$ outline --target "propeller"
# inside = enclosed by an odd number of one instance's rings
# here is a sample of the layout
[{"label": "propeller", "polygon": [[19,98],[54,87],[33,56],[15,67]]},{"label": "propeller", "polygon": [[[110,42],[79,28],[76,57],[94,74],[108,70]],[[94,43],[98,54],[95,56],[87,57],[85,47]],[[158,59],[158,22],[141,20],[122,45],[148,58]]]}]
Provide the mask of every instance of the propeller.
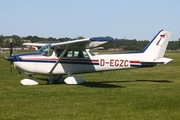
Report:
[{"label": "propeller", "polygon": [[[12,39],[11,37],[10,39],[10,56],[14,55],[13,54]],[[10,64],[11,70],[11,75],[12,73],[13,62],[11,60]]]}]

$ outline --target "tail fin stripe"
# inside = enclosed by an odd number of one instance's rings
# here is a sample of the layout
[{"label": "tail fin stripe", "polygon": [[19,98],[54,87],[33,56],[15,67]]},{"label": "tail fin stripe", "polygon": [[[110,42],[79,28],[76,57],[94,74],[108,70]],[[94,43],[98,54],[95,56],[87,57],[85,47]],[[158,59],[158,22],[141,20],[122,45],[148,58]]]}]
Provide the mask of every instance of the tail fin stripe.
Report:
[{"label": "tail fin stripe", "polygon": [[160,45],[159,44],[161,40],[161,38],[160,38],[156,45]]}]

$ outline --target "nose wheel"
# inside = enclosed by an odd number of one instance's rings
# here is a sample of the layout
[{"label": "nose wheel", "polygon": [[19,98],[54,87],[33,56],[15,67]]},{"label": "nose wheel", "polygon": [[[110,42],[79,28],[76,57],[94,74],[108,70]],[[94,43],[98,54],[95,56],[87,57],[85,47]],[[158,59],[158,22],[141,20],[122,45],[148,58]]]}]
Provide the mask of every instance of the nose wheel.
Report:
[{"label": "nose wheel", "polygon": [[28,86],[29,85],[38,85],[38,82],[32,79],[32,75],[29,75],[28,78],[26,78],[20,81],[21,84],[24,85]]}]

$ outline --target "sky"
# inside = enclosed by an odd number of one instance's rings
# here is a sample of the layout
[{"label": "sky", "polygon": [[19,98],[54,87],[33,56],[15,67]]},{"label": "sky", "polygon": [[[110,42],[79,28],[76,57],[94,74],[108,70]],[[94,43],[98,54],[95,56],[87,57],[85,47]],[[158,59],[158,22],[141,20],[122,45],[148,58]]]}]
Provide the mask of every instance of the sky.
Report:
[{"label": "sky", "polygon": [[49,38],[47,37],[60,38],[68,37],[71,38],[75,38],[79,36],[82,36],[86,38],[102,36],[110,36],[114,38],[123,39],[150,40],[162,29],[166,31],[171,31],[172,35],[170,40],[178,40],[180,37],[180,0],[0,0],[0,34],[4,36],[19,35],[17,36],[23,37],[30,36],[28,35]]}]

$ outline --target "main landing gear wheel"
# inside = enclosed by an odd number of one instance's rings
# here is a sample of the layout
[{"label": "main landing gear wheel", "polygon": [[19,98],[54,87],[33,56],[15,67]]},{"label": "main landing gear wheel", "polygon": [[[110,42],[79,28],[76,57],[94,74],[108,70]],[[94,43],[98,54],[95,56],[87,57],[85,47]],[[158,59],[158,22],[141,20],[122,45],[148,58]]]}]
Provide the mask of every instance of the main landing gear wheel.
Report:
[{"label": "main landing gear wheel", "polygon": [[66,78],[61,75],[57,75],[55,76],[50,76],[47,81],[47,84],[51,83],[56,84],[60,83],[64,83],[64,79]]},{"label": "main landing gear wheel", "polygon": [[84,83],[84,82],[83,78],[77,77],[76,77],[70,76],[72,77],[68,77],[63,81],[67,84],[80,84]]},{"label": "main landing gear wheel", "polygon": [[22,80],[21,79],[21,84],[24,85],[38,85],[38,82],[34,80],[30,79],[32,78],[32,75],[29,75],[29,77]]}]

